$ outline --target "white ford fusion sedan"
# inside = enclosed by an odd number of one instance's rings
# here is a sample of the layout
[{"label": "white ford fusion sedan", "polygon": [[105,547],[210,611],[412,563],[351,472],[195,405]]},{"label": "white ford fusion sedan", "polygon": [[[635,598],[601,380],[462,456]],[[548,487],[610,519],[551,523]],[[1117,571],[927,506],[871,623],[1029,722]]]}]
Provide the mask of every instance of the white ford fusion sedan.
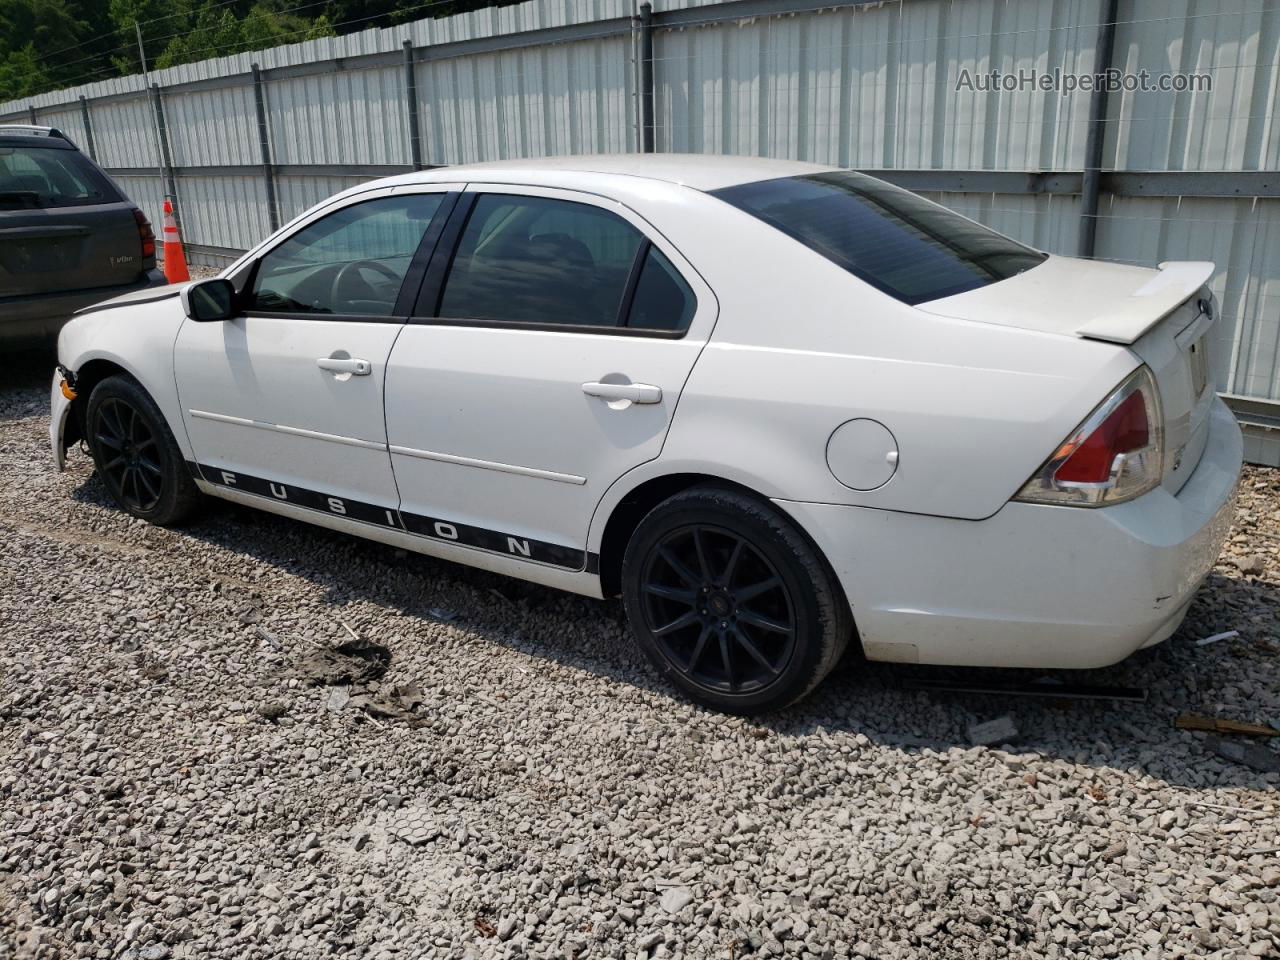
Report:
[{"label": "white ford fusion sedan", "polygon": [[110,494],[124,511],[159,524],[178,524],[208,495],[592,597],[621,594],[637,641],[661,672],[695,701],[746,714],[786,705],[814,689],[853,640],[872,661],[1077,669],[1110,664],[1173,633],[1218,554],[1231,520],[1243,446],[1236,422],[1213,390],[1207,351],[1216,314],[1208,262],[1165,263],[1157,270],[1044,255],[901,189],[858,173],[793,162],[653,154],[493,163],[412,173],[351,188],[296,218],[213,280],[121,297],[84,311],[62,331],[51,400],[54,459],[83,439]]}]

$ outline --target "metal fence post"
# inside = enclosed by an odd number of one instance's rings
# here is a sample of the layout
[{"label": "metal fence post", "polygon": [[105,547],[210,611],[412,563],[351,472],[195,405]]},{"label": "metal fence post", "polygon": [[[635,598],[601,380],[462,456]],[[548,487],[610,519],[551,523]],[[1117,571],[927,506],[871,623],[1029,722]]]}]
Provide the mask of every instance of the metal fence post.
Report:
[{"label": "metal fence post", "polygon": [[82,120],[86,141],[86,145],[90,158],[96,162],[97,158],[90,111],[88,100],[83,94],[78,97],[80,103]]},{"label": "metal fence post", "polygon": [[[1079,257],[1092,258],[1095,252],[1101,172],[1105,143],[1105,133],[1108,93],[1104,87],[1093,91],[1087,133],[1082,181],[1082,198],[1077,252]],[[1102,0],[1103,16],[1100,24],[1095,57],[1094,73],[1095,77],[1105,74],[1112,66],[1117,16],[1118,0]]]},{"label": "metal fence post", "polygon": [[274,171],[272,164],[269,130],[265,105],[265,92],[259,64],[253,63],[251,68],[260,153],[265,187],[269,225],[272,233],[279,228],[280,223]]},{"label": "metal fence post", "polygon": [[38,121],[36,109],[33,105],[28,105],[28,112],[31,126],[38,126]]},{"label": "metal fence post", "polygon": [[421,137],[415,64],[412,41],[406,38],[403,42],[406,100],[408,115],[411,163],[416,171],[424,168]]},{"label": "metal fence post", "polygon": [[653,12],[651,3],[645,1],[640,8],[640,59],[641,139],[641,148],[643,153],[653,153],[655,149],[654,111],[653,32]]},{"label": "metal fence post", "polygon": [[151,96],[158,140],[160,149],[161,171],[164,180],[165,196],[173,203],[175,220],[180,224],[180,216],[177,209],[176,196],[176,183],[173,171],[169,141],[159,85],[153,83],[150,87]]}]

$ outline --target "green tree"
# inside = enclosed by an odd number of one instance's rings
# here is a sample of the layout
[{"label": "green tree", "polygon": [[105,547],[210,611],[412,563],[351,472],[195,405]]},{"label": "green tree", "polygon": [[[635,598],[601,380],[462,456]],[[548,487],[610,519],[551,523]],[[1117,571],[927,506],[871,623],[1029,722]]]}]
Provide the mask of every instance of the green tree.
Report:
[{"label": "green tree", "polygon": [[21,98],[50,90],[141,72],[137,35],[140,28],[148,68],[153,69],[344,33],[391,26],[426,17],[438,17],[519,0],[371,0],[333,0],[306,6],[302,0],[0,0],[0,100]]},{"label": "green tree", "polygon": [[34,45],[30,42],[20,49],[12,50],[0,55],[0,101],[23,98],[42,92],[52,86],[47,73],[37,58]]},{"label": "green tree", "polygon": [[220,6],[213,0],[204,0],[191,19],[188,31],[179,36],[172,37],[156,59],[158,69],[209,58],[225,56],[240,52],[266,49],[278,45],[333,35],[333,29],[324,15],[311,19],[278,12],[265,2],[256,2],[242,15],[237,15],[230,4]]},{"label": "green tree", "polygon": [[108,13],[110,22],[116,29],[115,46],[110,59],[119,75],[128,75],[141,72],[141,67],[135,23],[141,28],[149,69],[152,60],[164,46],[171,34],[177,31],[192,12],[189,0],[109,0]]}]

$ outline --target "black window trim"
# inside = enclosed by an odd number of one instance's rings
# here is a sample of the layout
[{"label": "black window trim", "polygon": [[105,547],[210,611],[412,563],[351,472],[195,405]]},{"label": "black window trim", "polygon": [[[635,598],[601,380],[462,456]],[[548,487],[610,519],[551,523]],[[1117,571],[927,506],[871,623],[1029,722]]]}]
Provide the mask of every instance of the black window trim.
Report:
[{"label": "black window trim", "polygon": [[455,206],[427,267],[418,297],[408,318],[408,324],[570,333],[672,340],[684,339],[698,313],[698,298],[694,287],[669,255],[664,254],[687,286],[695,303],[689,327],[678,331],[633,328],[627,325],[644,262],[651,248],[661,250],[637,224],[625,218],[619,218],[638,231],[641,237],[612,326],[580,324],[541,323],[475,318],[446,318],[437,316],[446,280],[459,248],[462,235],[478,200],[485,196],[508,196],[538,199],[548,199],[606,209],[603,205],[540,194],[522,193],[518,188],[509,190],[484,189],[465,193]]},{"label": "black window trim", "polygon": [[[462,191],[453,189],[447,191],[419,190],[399,194],[393,191],[382,196],[368,197],[358,194],[354,202],[335,207],[281,238],[252,260],[237,295],[238,316],[274,319],[309,320],[322,322],[377,323],[405,324],[409,319],[409,313],[433,255]],[[265,257],[303,230],[340,211],[364,203],[392,197],[409,196],[417,194],[443,194],[440,204],[411,259],[400,287],[390,315],[335,314],[331,313],[253,310],[245,309],[240,305],[252,293],[260,266]]]}]

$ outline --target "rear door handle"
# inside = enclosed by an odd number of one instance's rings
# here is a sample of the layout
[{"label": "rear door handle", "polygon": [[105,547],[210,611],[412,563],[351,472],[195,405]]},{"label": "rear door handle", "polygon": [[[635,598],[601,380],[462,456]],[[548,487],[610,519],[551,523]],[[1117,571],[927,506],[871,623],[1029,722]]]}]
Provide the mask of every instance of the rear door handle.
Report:
[{"label": "rear door handle", "polygon": [[326,357],[316,359],[317,366],[324,370],[335,373],[345,373],[357,376],[366,376],[370,374],[372,368],[369,361],[363,359],[349,358],[351,359]]},{"label": "rear door handle", "polygon": [[581,385],[583,393],[589,396],[609,401],[626,400],[639,404],[656,404],[662,400],[662,391],[660,387],[646,384],[620,384],[596,382],[588,382]]}]

